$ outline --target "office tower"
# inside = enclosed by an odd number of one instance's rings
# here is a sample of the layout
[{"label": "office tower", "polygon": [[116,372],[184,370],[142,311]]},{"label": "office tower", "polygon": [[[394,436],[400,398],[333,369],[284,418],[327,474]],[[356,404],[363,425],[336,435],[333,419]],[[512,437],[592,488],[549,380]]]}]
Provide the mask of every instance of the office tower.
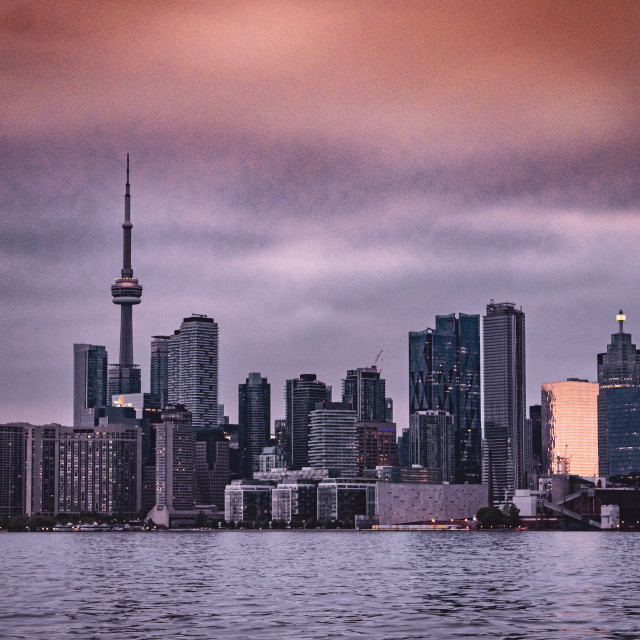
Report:
[{"label": "office tower", "polygon": [[308,448],[309,465],[313,468],[334,469],[339,471],[341,477],[355,477],[358,471],[357,458],[357,412],[352,409],[349,403],[318,402],[310,414]]},{"label": "office tower", "polygon": [[108,404],[107,393],[107,353],[105,347],[88,344],[74,344],[74,426],[79,426],[81,410]]},{"label": "office tower", "polygon": [[169,403],[183,405],[191,413],[194,430],[218,425],[218,346],[219,336],[217,322],[205,315],[194,314],[184,319],[180,327],[169,339],[169,353],[168,366],[169,388],[168,393]]},{"label": "office tower", "polygon": [[410,415],[419,411],[446,411],[452,415],[455,432],[455,450],[454,483],[480,483],[482,479],[482,457],[480,381],[480,333],[479,316],[460,313],[457,318],[455,314],[436,316],[436,328],[409,333],[409,387]]},{"label": "office tower", "polygon": [[162,413],[162,422],[157,426],[156,439],[156,504],[149,516],[155,522],[162,520],[170,522],[172,513],[178,511],[192,511],[196,502],[196,483],[195,434],[192,424],[191,414],[181,405],[168,405]]},{"label": "office tower", "polygon": [[640,458],[635,460],[634,448],[640,446],[634,434],[640,433],[640,420],[635,416],[640,415],[637,409],[640,402],[640,353],[632,342],[631,334],[624,332],[624,324],[626,317],[621,309],[616,318],[619,326],[618,332],[611,335],[611,340],[606,353],[597,354],[599,393],[598,398],[598,439],[599,475],[604,477],[633,475],[635,471],[640,473],[640,468],[634,469],[640,465]]},{"label": "office tower", "polygon": [[346,378],[342,380],[342,403],[349,403],[356,412],[358,420],[384,422],[386,417],[385,392],[385,380],[381,378],[376,366],[359,368],[354,370],[348,370]]},{"label": "office tower", "polygon": [[25,509],[25,425],[21,423],[0,425],[0,518],[23,514]]},{"label": "office tower", "polygon": [[570,377],[566,382],[543,383],[541,391],[542,467],[543,473],[569,473],[585,477],[596,477],[598,473],[598,443],[597,410],[598,384]]},{"label": "office tower", "polygon": [[153,336],[151,342],[150,369],[150,393],[157,398],[161,409],[165,407],[168,401],[168,376],[169,336]]},{"label": "office tower", "polygon": [[243,476],[250,479],[256,468],[258,458],[264,448],[269,445],[270,429],[270,383],[258,372],[252,372],[244,383],[238,385],[238,401],[239,445],[242,451],[244,466]]},{"label": "office tower", "polygon": [[374,469],[378,466],[395,466],[397,462],[396,423],[390,422],[357,421],[356,425],[358,448],[357,459],[358,475],[363,475],[365,469]]},{"label": "office tower", "polygon": [[533,470],[537,473],[541,473],[542,457],[541,412],[541,405],[531,405],[529,408],[529,418],[531,427],[532,465]]},{"label": "office tower", "polygon": [[229,462],[229,443],[226,439],[222,427],[200,429],[196,433],[195,451],[196,459],[196,475],[198,494],[198,504],[216,505],[221,512],[224,508],[224,492],[226,485],[230,483]]},{"label": "office tower", "polygon": [[385,397],[385,422],[393,422],[393,399],[389,397]]},{"label": "office tower", "polygon": [[142,468],[141,449],[142,435],[132,408],[97,407],[83,410],[81,428],[59,427],[59,486],[57,512],[78,514],[84,512],[94,512],[108,515],[116,513],[136,514],[141,508],[141,472]]},{"label": "office tower", "polygon": [[142,286],[134,275],[131,263],[131,236],[132,224],[130,218],[129,156],[127,153],[127,176],[125,198],[125,219],[123,225],[123,266],[120,276],[111,287],[113,302],[121,307],[121,318],[119,364],[110,366],[108,370],[108,397],[121,394],[136,393],[141,392],[140,368],[133,363],[133,335],[132,312],[133,305],[141,303]]},{"label": "office tower", "polygon": [[516,489],[528,488],[528,478],[530,467],[530,437],[525,428],[526,387],[525,348],[525,314],[512,303],[495,303],[491,301],[483,318],[484,374],[484,403],[485,441],[491,456],[493,475],[493,494],[496,502],[510,502]]},{"label": "office tower", "polygon": [[290,439],[290,460],[292,469],[300,469],[309,465],[308,445],[309,431],[309,414],[315,409],[316,403],[324,401],[331,402],[331,387],[318,380],[315,374],[301,374],[299,378],[287,380],[285,386],[287,432]]},{"label": "office tower", "polygon": [[453,416],[448,412],[440,410],[417,411],[410,415],[410,460],[412,465],[418,465],[422,467],[428,472],[427,481],[433,483],[454,483],[455,477],[455,428]]}]

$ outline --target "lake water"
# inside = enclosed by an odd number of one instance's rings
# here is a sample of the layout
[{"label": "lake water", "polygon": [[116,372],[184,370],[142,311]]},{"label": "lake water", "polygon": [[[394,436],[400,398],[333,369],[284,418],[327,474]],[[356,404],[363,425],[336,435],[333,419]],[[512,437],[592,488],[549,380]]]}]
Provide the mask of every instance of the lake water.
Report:
[{"label": "lake water", "polygon": [[404,532],[387,533],[304,531],[85,533],[0,534],[0,637],[5,638],[359,638],[407,639],[412,638],[640,638],[640,535],[631,533],[583,532]]}]

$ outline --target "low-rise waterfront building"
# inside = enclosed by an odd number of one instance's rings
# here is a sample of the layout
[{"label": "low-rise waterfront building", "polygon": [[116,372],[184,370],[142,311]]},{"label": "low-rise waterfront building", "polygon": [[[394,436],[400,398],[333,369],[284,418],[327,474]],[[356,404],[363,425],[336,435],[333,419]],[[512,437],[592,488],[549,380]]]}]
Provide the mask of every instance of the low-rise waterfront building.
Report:
[{"label": "low-rise waterfront building", "polygon": [[236,522],[255,522],[271,520],[271,497],[272,487],[268,484],[259,484],[246,481],[234,481],[225,488],[225,520]]},{"label": "low-rise waterfront building", "polygon": [[317,490],[317,518],[319,522],[326,522],[332,520],[354,523],[355,515],[366,515],[373,516],[375,512],[375,481],[340,479],[326,479],[319,483]]}]

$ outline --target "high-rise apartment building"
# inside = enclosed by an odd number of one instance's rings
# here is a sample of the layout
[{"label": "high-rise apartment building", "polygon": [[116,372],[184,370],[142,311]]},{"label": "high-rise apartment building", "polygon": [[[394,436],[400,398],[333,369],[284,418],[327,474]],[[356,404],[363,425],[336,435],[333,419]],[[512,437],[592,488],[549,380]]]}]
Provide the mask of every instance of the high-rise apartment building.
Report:
[{"label": "high-rise apartment building", "polygon": [[542,454],[541,469],[543,473],[569,473],[586,477],[594,477],[598,475],[598,441],[597,408],[598,384],[575,378],[571,378],[564,382],[543,383],[541,390],[541,416]]},{"label": "high-rise apartment building", "polygon": [[618,332],[611,335],[611,342],[608,346],[606,353],[600,353],[597,358],[599,390],[598,399],[598,439],[599,475],[604,477],[633,476],[640,473],[640,416],[640,353],[633,342],[630,334],[624,331],[625,316],[622,309],[616,317],[619,327]]},{"label": "high-rise apartment building", "polygon": [[525,322],[525,313],[511,302],[495,303],[491,301],[487,306],[486,314],[483,318],[483,352],[485,441],[491,461],[494,501],[507,502],[511,500],[516,489],[528,488],[531,456],[531,439],[525,425],[526,395]]},{"label": "high-rise apartment building", "polygon": [[316,374],[301,374],[299,378],[287,380],[285,387],[286,417],[287,424],[286,429],[291,448],[289,454],[292,469],[300,469],[309,465],[309,417],[318,402],[331,401],[331,387],[318,380]]},{"label": "high-rise apartment building", "polygon": [[364,367],[352,370],[348,370],[346,378],[342,380],[342,402],[349,403],[356,412],[358,421],[369,421],[384,422],[386,418],[385,380],[381,378],[380,372],[375,365],[371,367]]},{"label": "high-rise apartment building", "polygon": [[172,511],[192,511],[196,502],[197,489],[196,480],[196,440],[190,412],[180,405],[168,405],[162,413],[162,422],[157,425],[156,438],[156,505],[149,516],[156,522],[162,520],[170,522]]},{"label": "high-rise apartment building", "polygon": [[107,353],[104,346],[85,344],[74,344],[74,371],[73,375],[74,393],[73,403],[74,411],[74,426],[79,426],[82,409],[90,408],[109,404],[107,396]]},{"label": "high-rise apartment building", "polygon": [[25,508],[25,458],[26,454],[25,425],[18,423],[0,425],[0,517],[23,515]]},{"label": "high-rise apartment building", "polygon": [[112,302],[120,306],[121,312],[120,346],[119,353],[119,364],[110,366],[108,370],[108,397],[115,395],[134,393],[141,393],[141,380],[139,367],[133,363],[133,335],[132,312],[133,305],[140,304],[143,287],[135,277],[131,263],[131,238],[132,224],[130,218],[129,156],[127,153],[127,173],[125,199],[125,219],[123,225],[123,266],[120,276],[111,287]]},{"label": "high-rise apartment building", "polygon": [[184,319],[180,327],[169,339],[168,373],[169,383],[168,395],[169,403],[183,405],[191,413],[194,430],[218,425],[218,389],[219,385],[218,366],[218,344],[219,340],[218,325],[214,320],[204,315],[195,314]]},{"label": "high-rise apartment building", "polygon": [[168,370],[169,348],[170,336],[153,336],[151,342],[150,367],[150,393],[156,398],[161,409],[165,407],[168,402]]},{"label": "high-rise apartment building", "polygon": [[270,435],[270,383],[257,372],[252,372],[243,384],[239,384],[238,391],[239,407],[238,411],[239,433],[239,445],[242,450],[244,466],[243,476],[250,479],[256,468],[258,459],[264,447],[268,446]]},{"label": "high-rise apartment building", "polygon": [[333,469],[339,471],[341,477],[355,477],[358,471],[357,458],[358,451],[357,440],[357,415],[349,403],[318,402],[314,410],[310,414],[308,450],[309,454],[309,465],[313,468]]},{"label": "high-rise apartment building", "polygon": [[108,421],[93,427],[71,428],[61,428],[59,432],[59,472],[58,513],[78,513],[93,512],[107,515],[117,513],[137,514],[141,506],[141,429],[137,426],[134,414],[132,421],[116,424]]},{"label": "high-rise apartment building", "polygon": [[540,473],[542,469],[542,441],[541,418],[541,405],[531,405],[529,408],[529,417],[531,434],[532,452],[532,467],[534,472]]},{"label": "high-rise apartment building", "polygon": [[454,442],[455,450],[454,483],[480,483],[482,479],[482,450],[480,380],[480,321],[478,315],[469,315],[460,313],[457,318],[455,314],[436,316],[436,328],[409,333],[409,390],[410,414],[422,411],[445,411],[452,416],[455,433]]}]

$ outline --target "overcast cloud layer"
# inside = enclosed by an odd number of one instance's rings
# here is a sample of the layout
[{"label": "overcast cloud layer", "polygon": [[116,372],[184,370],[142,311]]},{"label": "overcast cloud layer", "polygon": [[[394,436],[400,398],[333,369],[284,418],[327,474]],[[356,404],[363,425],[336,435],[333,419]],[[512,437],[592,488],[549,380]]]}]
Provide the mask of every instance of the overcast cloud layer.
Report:
[{"label": "overcast cloud layer", "polygon": [[118,359],[119,311],[111,302],[109,286],[120,270],[126,152],[131,154],[133,266],[144,287],[142,302],[134,311],[134,346],[148,388],[149,336],[170,333],[192,312],[209,314],[219,322],[221,341],[221,399],[233,421],[237,416],[237,386],[252,371],[260,371],[272,383],[272,418],[284,417],[283,381],[302,372],[315,372],[337,391],[347,369],[371,364],[379,350],[399,429],[408,423],[407,332],[433,326],[436,313],[483,313],[489,299],[514,301],[526,311],[528,404],[540,402],[540,383],[574,376],[596,379],[596,353],[605,349],[620,306],[629,316],[627,327],[640,342],[640,302],[637,295],[640,193],[640,5],[636,2],[352,2],[10,3],[0,8],[0,255],[1,383],[0,421],[72,422],[72,344],[79,341],[106,345],[113,363]]}]

